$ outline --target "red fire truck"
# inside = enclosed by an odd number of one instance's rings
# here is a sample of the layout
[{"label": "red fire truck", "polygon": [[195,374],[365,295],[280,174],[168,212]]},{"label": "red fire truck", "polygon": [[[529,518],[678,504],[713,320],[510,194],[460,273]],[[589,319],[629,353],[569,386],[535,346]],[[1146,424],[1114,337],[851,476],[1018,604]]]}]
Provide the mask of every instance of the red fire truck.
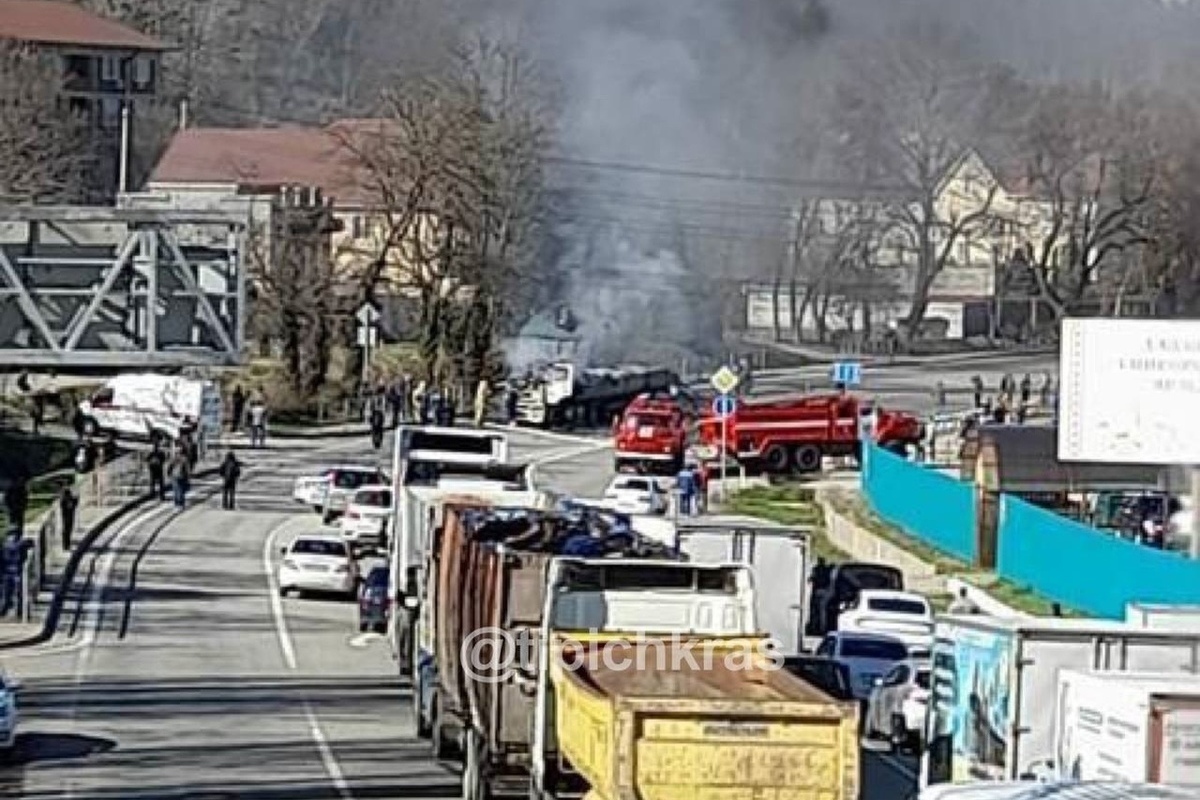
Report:
[{"label": "red fire truck", "polygon": [[674,397],[643,394],[635,398],[626,408],[614,425],[615,468],[618,473],[627,467],[642,468],[649,472],[674,475],[682,468],[688,440],[688,432],[692,419],[686,404]]},{"label": "red fire truck", "polygon": [[770,473],[815,472],[821,469],[823,456],[859,456],[861,429],[874,418],[875,440],[882,446],[899,451],[921,442],[925,433],[919,418],[905,412],[887,411],[849,394],[824,394],[768,400],[740,400],[725,422],[725,438],[722,442],[722,420],[709,409],[698,422],[699,446],[696,451],[705,459],[716,458],[724,447],[727,456],[743,464],[760,468]]}]

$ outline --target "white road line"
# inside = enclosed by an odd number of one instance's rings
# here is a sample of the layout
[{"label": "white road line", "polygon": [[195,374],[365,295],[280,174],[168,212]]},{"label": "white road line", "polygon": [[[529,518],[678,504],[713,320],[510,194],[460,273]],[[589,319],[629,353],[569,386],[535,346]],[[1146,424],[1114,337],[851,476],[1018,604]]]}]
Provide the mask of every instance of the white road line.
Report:
[{"label": "white road line", "polygon": [[488,423],[485,427],[491,430],[517,435],[526,434],[532,437],[567,443],[589,443],[594,444],[602,440],[606,442],[610,440],[610,436],[592,437],[561,433],[534,428],[516,427],[498,424]]},{"label": "white road line", "polygon": [[611,449],[611,444],[607,442],[602,442],[598,443],[593,441],[586,446],[578,447],[567,450],[554,452],[548,455],[533,459],[531,463],[538,466],[560,462],[574,458],[594,452]]},{"label": "white road line", "polygon": [[[281,651],[285,662],[292,671],[297,671],[297,658],[287,625],[283,604],[273,564],[272,555],[278,535],[281,531],[296,520],[290,518],[273,527],[264,541],[263,564],[270,593],[271,606]],[[304,700],[304,709],[311,736],[316,746],[327,774],[336,791],[343,800],[354,800],[347,781],[309,701]]]}]

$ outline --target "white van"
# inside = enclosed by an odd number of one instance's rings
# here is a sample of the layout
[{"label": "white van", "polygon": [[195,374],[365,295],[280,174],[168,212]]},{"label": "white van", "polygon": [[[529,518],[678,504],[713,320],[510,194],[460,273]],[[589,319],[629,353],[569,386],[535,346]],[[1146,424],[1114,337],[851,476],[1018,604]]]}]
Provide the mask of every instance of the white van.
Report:
[{"label": "white van", "polygon": [[106,433],[121,438],[144,439],[166,438],[175,439],[186,424],[192,423],[210,439],[220,436],[223,416],[220,389],[211,381],[154,374],[127,374],[112,378],[90,398],[80,403],[80,410],[84,418],[84,429],[88,434]]}]

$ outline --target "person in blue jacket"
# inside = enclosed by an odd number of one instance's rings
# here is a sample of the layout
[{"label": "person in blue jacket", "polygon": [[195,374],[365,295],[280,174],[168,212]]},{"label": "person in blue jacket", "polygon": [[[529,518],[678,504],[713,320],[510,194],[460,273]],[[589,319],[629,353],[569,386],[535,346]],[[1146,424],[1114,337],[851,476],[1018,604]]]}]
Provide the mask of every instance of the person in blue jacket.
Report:
[{"label": "person in blue jacket", "polygon": [[681,515],[690,516],[694,513],[694,507],[697,487],[693,468],[688,464],[676,476],[677,488],[680,506],[679,510]]}]

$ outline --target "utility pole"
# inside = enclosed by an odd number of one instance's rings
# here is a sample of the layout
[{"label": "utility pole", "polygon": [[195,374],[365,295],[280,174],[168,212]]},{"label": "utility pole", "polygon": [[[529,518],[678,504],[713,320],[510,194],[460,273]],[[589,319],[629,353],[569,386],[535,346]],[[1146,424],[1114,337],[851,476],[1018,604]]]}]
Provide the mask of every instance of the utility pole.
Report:
[{"label": "utility pole", "polygon": [[791,210],[791,232],[787,250],[787,265],[789,272],[789,304],[790,326],[797,342],[799,341],[802,321],[799,317],[797,305],[798,296],[797,285],[799,250],[804,214],[803,208],[796,207]]},{"label": "utility pole", "polygon": [[128,191],[129,164],[131,155],[131,101],[124,97],[121,101],[120,118],[120,145],[117,194],[122,194]]}]

